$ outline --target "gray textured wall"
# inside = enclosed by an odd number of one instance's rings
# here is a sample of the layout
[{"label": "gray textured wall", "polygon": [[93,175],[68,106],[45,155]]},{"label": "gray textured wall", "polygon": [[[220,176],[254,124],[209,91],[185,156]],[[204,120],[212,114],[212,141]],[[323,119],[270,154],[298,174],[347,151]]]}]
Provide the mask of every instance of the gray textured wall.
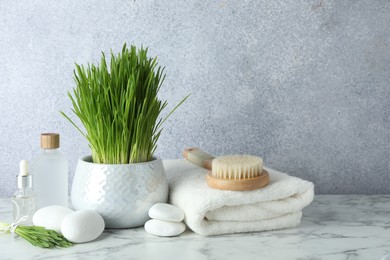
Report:
[{"label": "gray textured wall", "polygon": [[160,97],[168,100],[170,108],[191,91],[192,95],[167,123],[159,143],[158,154],[164,158],[180,158],[183,147],[198,146],[217,155],[223,154],[248,153],[263,156],[267,165],[315,182],[317,193],[390,193],[390,122],[390,1],[351,0],[347,1],[308,0],[296,1],[181,1],[177,0],[163,1],[96,1],[1,0],[0,8],[0,196],[11,195],[14,190],[19,159],[32,159],[39,151],[39,133],[56,130],[62,134],[62,149],[70,161],[71,181],[77,158],[89,153],[88,145],[69,123],[59,115],[59,110],[71,111],[67,91],[74,87],[72,76],[74,63],[96,62],[100,57],[100,51],[119,50],[124,42],[149,45],[151,55],[158,55],[160,64],[166,66],[167,78]]}]

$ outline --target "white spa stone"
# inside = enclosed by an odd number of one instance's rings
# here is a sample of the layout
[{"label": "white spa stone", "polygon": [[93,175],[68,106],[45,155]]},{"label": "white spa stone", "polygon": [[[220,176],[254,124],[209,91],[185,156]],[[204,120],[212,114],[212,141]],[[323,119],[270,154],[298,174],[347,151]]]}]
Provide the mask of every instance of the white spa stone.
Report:
[{"label": "white spa stone", "polygon": [[62,206],[58,206],[52,205],[54,206],[50,206],[39,209],[33,216],[33,224],[36,226],[42,226],[48,229],[54,230],[60,233],[61,233],[61,224],[63,220],[63,218],[69,214],[73,213],[74,211],[68,208]]},{"label": "white spa stone", "polygon": [[174,236],[178,235],[184,232],[186,228],[185,224],[181,222],[172,222],[155,219],[150,219],[152,220],[147,221],[144,226],[146,232],[157,236],[161,236],[165,237]]},{"label": "white spa stone", "polygon": [[184,218],[184,214],[182,210],[172,205],[164,203],[158,203],[154,205],[149,209],[149,214],[150,218],[174,222],[181,222]]},{"label": "white spa stone", "polygon": [[70,241],[74,243],[83,243],[91,241],[96,239],[104,231],[105,225],[103,218],[99,214],[92,210],[80,210],[66,216],[63,220],[61,228],[62,234]]}]

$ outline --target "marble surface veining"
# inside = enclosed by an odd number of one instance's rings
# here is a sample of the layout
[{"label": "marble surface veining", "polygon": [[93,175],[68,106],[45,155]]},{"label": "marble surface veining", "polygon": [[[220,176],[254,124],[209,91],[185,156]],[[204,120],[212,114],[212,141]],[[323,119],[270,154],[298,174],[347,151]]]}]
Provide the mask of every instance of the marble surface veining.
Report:
[{"label": "marble surface veining", "polygon": [[[310,260],[329,259],[333,260],[362,259],[366,260],[379,259],[384,255],[390,253],[390,195],[365,196],[361,195],[318,195],[312,204],[304,209],[302,223],[296,228],[267,232],[227,235],[211,237],[204,237],[188,231],[177,237],[167,238],[156,237],[148,234],[141,228],[122,230],[107,230],[95,241],[84,244],[79,244],[67,249],[43,249],[32,246],[22,239],[9,234],[0,234],[0,259],[145,259],[184,259],[188,260],[217,259],[291,259]],[[2,198],[0,202],[0,221],[9,221],[11,217],[11,204],[9,199]]]}]

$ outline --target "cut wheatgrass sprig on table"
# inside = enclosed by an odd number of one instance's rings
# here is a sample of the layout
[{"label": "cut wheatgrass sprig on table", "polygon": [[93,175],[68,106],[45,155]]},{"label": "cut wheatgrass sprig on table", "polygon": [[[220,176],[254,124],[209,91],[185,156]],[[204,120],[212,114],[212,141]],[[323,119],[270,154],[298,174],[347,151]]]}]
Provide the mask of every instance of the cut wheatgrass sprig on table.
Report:
[{"label": "cut wheatgrass sprig on table", "polygon": [[74,245],[59,233],[53,230],[50,230],[43,227],[37,226],[28,226],[18,225],[0,222],[0,231],[8,233],[14,233],[18,235],[26,240],[33,245],[43,248],[67,247]]}]

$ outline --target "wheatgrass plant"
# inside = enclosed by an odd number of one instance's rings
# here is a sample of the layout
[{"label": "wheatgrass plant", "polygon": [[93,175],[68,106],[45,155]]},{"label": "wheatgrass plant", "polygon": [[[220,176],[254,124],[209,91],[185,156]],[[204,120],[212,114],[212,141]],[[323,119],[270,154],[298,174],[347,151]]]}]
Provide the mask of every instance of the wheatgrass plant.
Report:
[{"label": "wheatgrass plant", "polygon": [[74,75],[76,86],[73,90],[73,94],[68,93],[73,105],[72,111],[80,120],[87,132],[83,132],[65,113],[61,112],[83,135],[88,140],[92,153],[93,163],[118,164],[136,163],[150,161],[156,149],[164,121],[189,97],[185,97],[163,120],[160,116],[161,112],[167,105],[167,101],[163,102],[156,97],[165,78],[164,69],[157,65],[157,58],[148,58],[147,53],[148,49],[142,48],[138,49],[133,45],[128,49],[125,43],[120,54],[114,55],[111,50],[110,64],[108,66],[104,52],[100,62],[97,66],[88,64],[87,68],[76,64]]}]

